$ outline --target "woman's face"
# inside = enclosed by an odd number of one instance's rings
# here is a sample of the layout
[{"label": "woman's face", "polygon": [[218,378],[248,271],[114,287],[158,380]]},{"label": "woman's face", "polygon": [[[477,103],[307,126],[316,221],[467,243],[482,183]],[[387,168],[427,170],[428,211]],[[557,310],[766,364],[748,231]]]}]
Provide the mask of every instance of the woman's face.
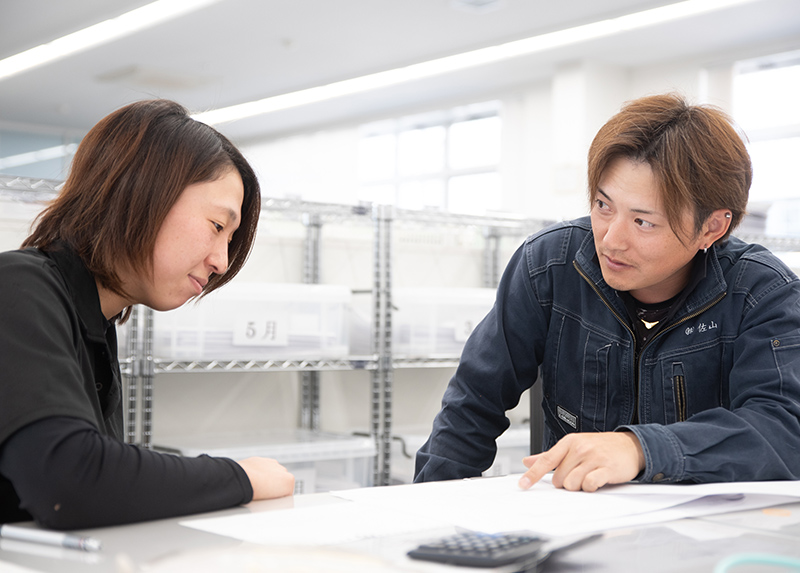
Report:
[{"label": "woman's face", "polygon": [[222,275],[228,268],[228,247],[233,235],[240,223],[244,192],[242,180],[238,172],[232,168],[217,179],[190,185],[184,191],[168,213],[157,235],[154,252],[152,277],[140,277],[137,287],[140,292],[135,294],[137,301],[161,312],[179,307],[193,297],[200,295],[212,274]]}]

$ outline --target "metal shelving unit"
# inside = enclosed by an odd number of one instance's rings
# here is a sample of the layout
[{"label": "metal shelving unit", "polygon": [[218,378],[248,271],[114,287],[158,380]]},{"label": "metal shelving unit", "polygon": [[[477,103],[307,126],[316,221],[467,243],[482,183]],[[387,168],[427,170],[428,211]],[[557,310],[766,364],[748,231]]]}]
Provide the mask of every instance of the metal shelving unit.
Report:
[{"label": "metal shelving unit", "polygon": [[[547,225],[548,221],[514,218],[473,216],[398,210],[388,206],[356,207],[271,199],[265,199],[264,210],[269,216],[299,217],[306,227],[304,255],[304,282],[319,283],[321,227],[327,223],[341,223],[356,218],[371,217],[374,232],[373,255],[373,355],[351,356],[335,359],[200,361],[173,361],[154,358],[150,349],[137,361],[134,349],[129,348],[130,356],[124,360],[131,385],[129,395],[129,424],[136,423],[136,380],[138,375],[142,388],[142,445],[149,448],[152,431],[152,385],[155,374],[175,372],[299,372],[302,378],[301,427],[313,430],[319,429],[319,373],[326,371],[369,371],[371,376],[371,433],[376,445],[373,480],[376,485],[389,484],[391,459],[393,371],[399,369],[456,367],[460,361],[458,356],[393,357],[392,352],[392,271],[392,226],[401,223],[436,226],[471,227],[482,233],[485,241],[484,254],[484,287],[496,287],[500,273],[500,242],[503,237],[523,237]],[[737,236],[748,242],[756,242],[777,251],[800,251],[800,238],[784,238],[745,234]],[[152,340],[152,311],[145,308],[145,341]],[[131,319],[131,327],[136,328],[137,320],[135,312]],[[128,436],[136,435],[129,427]]]},{"label": "metal shelving unit", "polygon": [[[139,430],[135,413],[129,414],[127,435],[141,437],[133,440],[147,448],[152,448],[152,384],[156,375],[162,373],[176,373],[297,372],[301,374],[302,394],[300,421],[301,428],[317,431],[319,427],[319,373],[323,371],[366,370],[376,369],[376,356],[348,357],[340,359],[209,360],[183,361],[166,360],[157,358],[152,349],[153,331],[153,310],[145,307],[135,308],[131,320],[131,327],[143,320],[145,325],[137,347],[129,348],[131,362],[141,366],[133,369],[136,375],[132,378],[129,402],[135,410],[138,392],[136,387],[141,386]],[[323,224],[356,220],[368,220],[369,209],[337,204],[307,203],[285,199],[262,198],[262,217],[297,220],[306,227],[303,268],[303,283],[315,284],[319,282],[319,261],[321,230]]]},{"label": "metal shelving unit", "polygon": [[373,216],[375,228],[375,261],[373,295],[374,320],[373,342],[377,363],[372,373],[372,433],[376,440],[378,454],[375,460],[374,482],[377,486],[389,484],[391,463],[393,370],[404,368],[456,367],[461,356],[394,357],[392,351],[392,264],[393,258],[391,233],[395,226],[406,225],[425,226],[437,228],[450,227],[472,228],[484,237],[483,282],[484,287],[496,287],[499,281],[500,239],[504,236],[525,236],[543,227],[548,222],[537,220],[504,216],[488,216],[464,215],[427,211],[405,210],[382,205],[374,207]]},{"label": "metal shelving unit", "polygon": [[769,249],[774,252],[796,252],[800,251],[800,238],[792,237],[778,237],[748,233],[736,233],[732,234],[746,243],[757,243]]},{"label": "metal shelving unit", "polygon": [[[301,427],[312,430],[319,429],[319,373],[327,371],[369,371],[371,378],[371,433],[376,445],[377,454],[374,461],[374,484],[383,485],[389,482],[392,416],[393,371],[397,369],[456,367],[459,361],[459,356],[394,357],[392,351],[392,228],[398,225],[410,224],[437,227],[471,227],[484,237],[484,287],[495,287],[500,279],[500,240],[507,236],[523,237],[543,227],[548,221],[502,216],[475,216],[395,209],[385,205],[364,205],[354,206],[265,198],[262,202],[262,216],[297,219],[306,227],[303,269],[303,282],[319,283],[321,229],[325,224],[359,222],[373,226],[373,317],[372,321],[373,355],[349,356],[336,359],[171,361],[155,358],[153,350],[153,310],[135,306],[128,324],[129,334],[126,355],[120,358],[121,373],[127,385],[126,440],[151,448],[153,384],[156,375],[162,373],[233,372],[299,372],[302,382]],[[0,198],[43,204],[57,195],[62,183],[58,181],[38,180],[0,175]],[[800,251],[800,238],[784,238],[742,233],[738,238],[761,244],[775,251]]]},{"label": "metal shelving unit", "polygon": [[[392,229],[394,225],[406,223],[418,225],[473,227],[487,239],[484,252],[485,286],[497,286],[499,239],[507,235],[523,236],[542,227],[544,222],[520,218],[475,216],[399,210],[387,205],[351,206],[293,201],[267,198],[263,201],[262,216],[298,219],[306,228],[304,248],[303,277],[304,283],[319,283],[321,229],[324,224],[357,222],[371,222],[373,229],[372,339],[373,355],[314,360],[232,360],[174,361],[155,358],[148,345],[152,339],[152,310],[141,309],[144,319],[144,353],[131,361],[142,365],[134,370],[133,383],[141,385],[141,445],[152,448],[152,385],[155,375],[160,373],[193,372],[299,372],[301,377],[300,423],[302,428],[314,431],[319,430],[319,374],[326,371],[369,371],[371,381],[370,433],[376,445],[373,476],[375,485],[386,485],[389,481],[391,460],[393,371],[397,369],[456,367],[459,361],[459,356],[394,357],[392,353]],[[130,393],[130,404],[134,403],[138,394],[135,388]],[[137,420],[132,411],[128,419],[131,425]],[[135,435],[137,430],[129,428],[128,435]],[[137,324],[132,316],[131,325]]]},{"label": "metal shelving unit", "polygon": [[0,197],[27,202],[39,202],[43,203],[56,197],[64,182],[54,180],[40,179],[32,179],[20,177],[4,175],[0,174]]}]

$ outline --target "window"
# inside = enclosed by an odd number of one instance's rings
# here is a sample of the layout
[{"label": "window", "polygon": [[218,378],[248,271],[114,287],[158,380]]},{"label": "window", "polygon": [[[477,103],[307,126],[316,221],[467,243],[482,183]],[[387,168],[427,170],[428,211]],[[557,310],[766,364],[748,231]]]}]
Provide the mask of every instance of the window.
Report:
[{"label": "window", "polygon": [[7,130],[0,130],[0,174],[24,177],[34,179],[47,179],[62,180],[66,177],[69,165],[77,146],[78,138],[58,135],[50,135]]},{"label": "window", "polygon": [[461,213],[480,214],[501,208],[501,187],[498,169],[501,157],[501,121],[499,113],[499,102],[487,102],[442,111],[378,122],[362,126],[358,157],[360,189],[359,200],[392,204],[405,209],[433,209]]},{"label": "window", "polygon": [[749,210],[753,212],[760,211],[766,214],[766,233],[778,235],[798,235],[798,229],[792,223],[800,214],[800,186],[794,172],[796,163],[800,155],[800,107],[797,103],[800,99],[800,52],[793,52],[738,63],[733,84],[733,115],[748,137],[754,175],[751,189]]}]

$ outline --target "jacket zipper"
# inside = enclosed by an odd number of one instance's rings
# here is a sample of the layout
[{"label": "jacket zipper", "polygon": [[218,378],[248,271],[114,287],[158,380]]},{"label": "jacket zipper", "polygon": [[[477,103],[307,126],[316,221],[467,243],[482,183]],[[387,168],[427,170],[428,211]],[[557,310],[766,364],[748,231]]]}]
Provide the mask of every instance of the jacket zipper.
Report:
[{"label": "jacket zipper", "polygon": [[[635,375],[634,386],[635,408],[636,418],[641,422],[638,416],[639,402],[640,358],[646,348],[656,339],[666,332],[701,314],[721,301],[726,296],[727,290],[711,302],[693,313],[686,316],[674,323],[665,327],[655,334],[638,352],[634,352],[635,356],[634,363],[634,371]],[[634,342],[634,347],[636,344],[636,338],[635,334],[618,312],[613,308],[593,282],[585,273],[575,260],[573,260],[573,266],[596,293],[606,306],[631,335]],[[685,403],[685,382],[682,377],[681,382],[681,389]]]}]

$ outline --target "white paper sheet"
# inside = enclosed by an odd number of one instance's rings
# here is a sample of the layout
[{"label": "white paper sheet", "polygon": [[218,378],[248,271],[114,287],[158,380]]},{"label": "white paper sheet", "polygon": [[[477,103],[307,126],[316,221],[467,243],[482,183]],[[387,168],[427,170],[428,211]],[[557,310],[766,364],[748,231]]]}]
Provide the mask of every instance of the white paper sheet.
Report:
[{"label": "white paper sheet", "polygon": [[353,501],[380,504],[386,511],[401,510],[421,514],[444,516],[452,525],[491,533],[512,530],[530,530],[549,536],[569,535],[719,513],[745,510],[794,501],[800,497],[800,482],[783,481],[685,485],[629,484],[606,487],[594,493],[570,492],[552,487],[549,475],[529,490],[523,491],[516,486],[520,474],[496,478],[428,483],[382,488],[369,488],[332,492],[336,496]]},{"label": "white paper sheet", "polygon": [[733,482],[698,484],[644,484],[632,483],[606,486],[597,492],[605,495],[612,494],[631,494],[635,495],[650,494],[670,495],[688,493],[696,497],[708,495],[737,494],[760,494],[784,496],[795,498],[800,498],[800,481],[790,481]]},{"label": "white paper sheet", "polygon": [[355,503],[340,503],[214,518],[195,519],[179,522],[184,526],[263,545],[335,545],[368,538],[402,534],[446,526],[446,522],[400,511],[387,515],[367,502]]},{"label": "white paper sheet", "polygon": [[689,493],[668,495],[602,495],[573,492],[555,488],[546,479],[527,490],[517,488],[518,475],[493,478],[418,484],[377,488],[366,488],[333,492],[336,496],[359,503],[368,503],[384,512],[402,511],[418,515],[437,516],[458,527],[487,532],[527,530],[546,535],[562,535],[603,529],[603,523],[616,518],[653,512],[691,501],[697,497]]},{"label": "white paper sheet", "polygon": [[758,508],[797,500],[800,496],[800,482],[755,482],[724,484],[678,485],[629,484],[604,488],[595,493],[571,492],[553,487],[548,476],[529,490],[520,490],[517,485],[520,475],[490,478],[356,489],[332,492],[335,496],[351,502],[226,517],[182,521],[182,525],[251,542],[265,544],[336,544],[365,538],[399,534],[449,526],[488,532],[527,530],[554,537],[679,519],[689,517]]}]

